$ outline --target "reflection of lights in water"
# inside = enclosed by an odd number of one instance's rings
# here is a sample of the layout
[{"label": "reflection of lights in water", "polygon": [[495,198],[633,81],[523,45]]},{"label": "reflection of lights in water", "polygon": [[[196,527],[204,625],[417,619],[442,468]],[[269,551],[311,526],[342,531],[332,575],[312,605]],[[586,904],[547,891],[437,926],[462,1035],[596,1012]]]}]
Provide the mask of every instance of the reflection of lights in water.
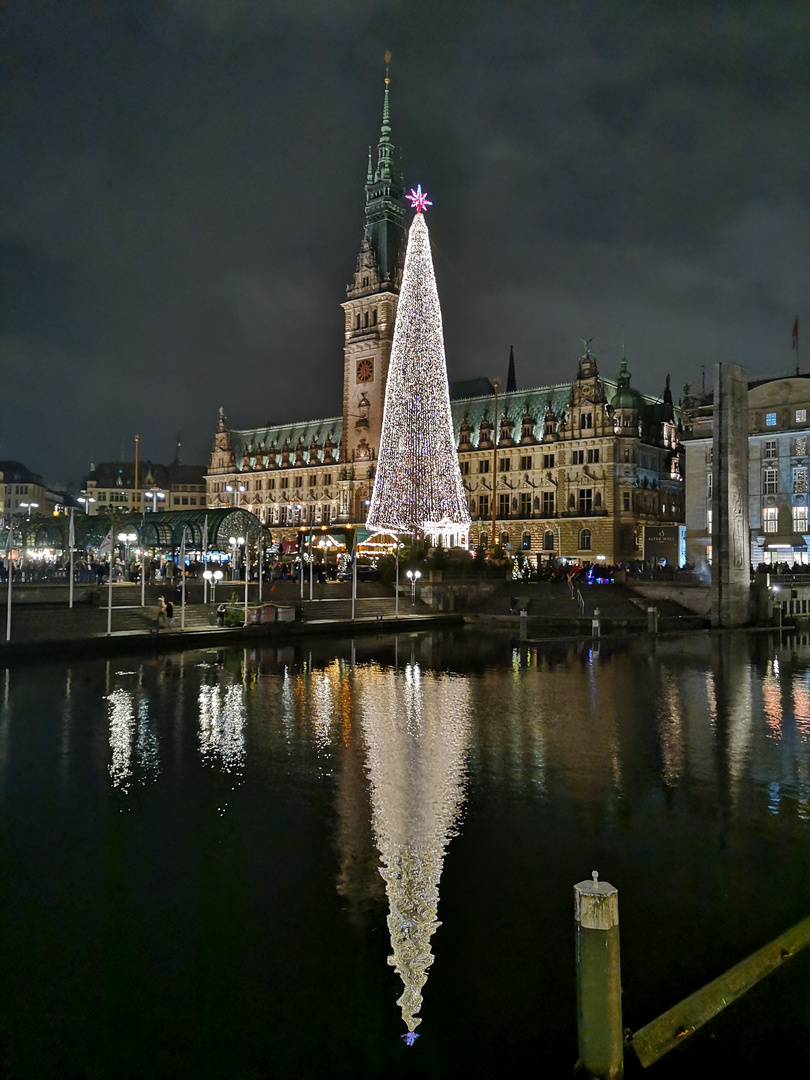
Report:
[{"label": "reflection of lights in water", "polygon": [[132,739],[135,727],[133,694],[118,688],[107,696],[107,702],[109,721],[109,739],[112,755],[109,771],[113,786],[127,792],[132,773],[131,762]]},{"label": "reflection of lights in water", "polygon": [[282,723],[286,731],[289,739],[294,728],[295,712],[295,694],[293,685],[294,679],[289,666],[285,666],[283,679],[281,696],[282,714]]},{"label": "reflection of lights in water", "polygon": [[147,699],[142,699],[138,706],[138,728],[136,748],[138,761],[143,771],[142,784],[155,781],[159,774],[159,759],[158,738],[149,718],[149,704]]},{"label": "reflection of lights in water", "polygon": [[245,755],[245,741],[244,732],[246,717],[242,686],[235,685],[223,688],[218,686],[201,686],[199,696],[199,736],[201,753],[204,760],[209,763],[218,757],[225,771],[233,771],[243,767]]},{"label": "reflection of lights in water", "polygon": [[810,692],[805,675],[793,677],[792,687],[793,695],[795,724],[802,742],[806,742],[810,736]]},{"label": "reflection of lights in water", "polygon": [[409,664],[402,675],[373,668],[355,670],[355,682],[360,699],[372,808],[372,824],[389,902],[388,925],[394,954],[388,959],[404,983],[404,992],[398,1000],[409,1035],[420,1024],[421,991],[433,960],[429,941],[437,928],[438,888],[446,848],[455,830],[464,796],[465,756],[470,737],[469,704],[469,681],[444,675],[422,673],[417,664]]},{"label": "reflection of lights in water", "polygon": [[770,813],[778,817],[781,798],[781,791],[779,782],[772,782],[768,787],[769,798],[768,801],[768,806]]},{"label": "reflection of lights in water", "polygon": [[685,757],[685,746],[683,732],[683,718],[681,700],[676,680],[671,671],[662,668],[662,697],[658,720],[664,782],[670,787],[674,786],[683,773]]},{"label": "reflection of lights in water", "polygon": [[331,726],[335,713],[333,681],[329,671],[320,670],[313,673],[310,682],[310,697],[312,712],[312,723],[316,747],[319,754],[328,753]]},{"label": "reflection of lights in water", "polygon": [[710,720],[712,728],[716,727],[717,715],[717,706],[715,685],[713,672],[707,672],[706,677],[706,690],[709,709]]},{"label": "reflection of lights in water", "polygon": [[772,670],[774,674],[767,674],[762,681],[763,708],[767,725],[770,730],[770,736],[777,740],[781,739],[782,731],[782,719],[781,686],[778,674],[778,662],[774,660]]}]

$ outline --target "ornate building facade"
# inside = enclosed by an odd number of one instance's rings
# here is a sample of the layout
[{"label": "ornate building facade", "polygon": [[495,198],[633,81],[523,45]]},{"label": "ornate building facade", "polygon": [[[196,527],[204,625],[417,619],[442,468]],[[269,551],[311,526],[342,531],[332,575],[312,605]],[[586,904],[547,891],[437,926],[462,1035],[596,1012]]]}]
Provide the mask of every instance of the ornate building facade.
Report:
[{"label": "ornate building facade", "polygon": [[[660,398],[648,397],[632,387],[625,358],[615,380],[603,380],[587,344],[573,381],[524,391],[515,389],[513,363],[507,392],[499,395],[486,379],[451,389],[451,410],[462,475],[472,517],[471,544],[489,546],[495,541],[529,553],[614,562],[643,558],[643,526],[681,524],[685,516],[677,414],[668,385]],[[404,186],[399,157],[391,141],[388,82],[386,78],[381,132],[374,164],[370,156],[365,189],[365,228],[356,267],[344,304],[343,416],[244,430],[229,427],[221,409],[207,475],[207,498],[209,507],[240,505],[282,534],[306,526],[365,523],[379,451],[385,388],[404,260]]]}]

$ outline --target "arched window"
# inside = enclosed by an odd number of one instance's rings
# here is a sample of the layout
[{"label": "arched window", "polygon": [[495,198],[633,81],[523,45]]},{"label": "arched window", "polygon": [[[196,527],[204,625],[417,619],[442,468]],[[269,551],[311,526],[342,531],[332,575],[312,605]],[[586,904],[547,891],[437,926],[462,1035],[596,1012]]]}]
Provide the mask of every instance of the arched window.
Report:
[{"label": "arched window", "polygon": [[591,531],[588,529],[583,529],[580,534],[579,541],[579,549],[585,551],[591,550]]},{"label": "arched window", "polygon": [[554,534],[552,530],[547,530],[544,532],[543,545],[543,550],[548,551],[554,551]]},{"label": "arched window", "polygon": [[359,330],[361,325],[361,316],[359,312],[356,315],[355,329]]},{"label": "arched window", "polygon": [[505,546],[509,541],[509,535],[508,531],[503,531],[500,535],[501,546]]},{"label": "arched window", "polygon": [[523,550],[531,550],[531,533],[528,531],[524,531],[522,534],[521,546]]},{"label": "arched window", "polygon": [[373,325],[376,326],[378,322],[378,312],[376,308],[373,311]]},{"label": "arched window", "polygon": [[488,534],[485,532],[481,532],[479,539],[479,548],[486,550],[488,546]]},{"label": "arched window", "polygon": [[369,314],[367,310],[364,314],[364,327],[368,328],[369,324]]}]

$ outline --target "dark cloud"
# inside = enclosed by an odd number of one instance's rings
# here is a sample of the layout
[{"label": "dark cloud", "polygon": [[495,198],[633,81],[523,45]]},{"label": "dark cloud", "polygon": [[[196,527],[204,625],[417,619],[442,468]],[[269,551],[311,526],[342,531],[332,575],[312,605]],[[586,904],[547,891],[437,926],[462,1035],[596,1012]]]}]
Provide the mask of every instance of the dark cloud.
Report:
[{"label": "dark cloud", "polygon": [[219,404],[235,425],[336,414],[341,403],[342,300],[361,236],[366,152],[379,133],[383,52],[391,48],[393,129],[410,184],[421,180],[435,199],[430,221],[452,378],[503,371],[513,343],[522,385],[568,379],[581,336],[593,337],[603,371],[615,372],[624,345],[637,384],[655,392],[671,371],[675,387],[726,356],[762,375],[791,369],[790,331],[810,277],[810,210],[807,193],[810,19],[807,5],[755,2],[656,5],[598,2],[531,4],[276,3],[259,0],[165,0],[161,3],[42,0],[0,8],[0,152],[6,170],[0,212],[0,342],[4,387],[0,402],[0,445],[54,482],[78,481],[90,462],[130,453],[136,431],[146,456],[168,460],[181,430],[187,460],[206,460]]}]

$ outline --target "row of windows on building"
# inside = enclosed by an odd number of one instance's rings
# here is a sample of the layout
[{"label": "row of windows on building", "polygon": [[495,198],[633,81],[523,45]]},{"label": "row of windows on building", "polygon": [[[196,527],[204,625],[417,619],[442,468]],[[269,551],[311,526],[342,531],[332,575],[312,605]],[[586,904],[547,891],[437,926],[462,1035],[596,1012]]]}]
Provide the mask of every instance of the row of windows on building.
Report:
[{"label": "row of windows on building", "polygon": [[[586,528],[579,531],[578,540],[578,550],[582,552],[588,552],[592,550],[592,531]],[[555,533],[549,529],[544,532],[542,541],[541,550],[550,553],[555,551]],[[521,539],[521,550],[530,551],[532,547],[532,534],[528,531],[523,531]],[[477,542],[478,547],[488,548],[489,538],[488,532],[480,532]],[[503,530],[500,534],[500,543],[504,546],[510,542],[510,534]]]},{"label": "row of windows on building", "polygon": [[[791,511],[791,532],[798,534],[808,534],[808,506],[792,506]],[[779,521],[780,509],[776,507],[765,507],[762,511],[762,532],[769,534],[779,533]],[[712,522],[712,512],[710,508],[707,512],[707,530],[711,534]]]},{"label": "row of windows on building", "polygon": [[[767,496],[779,494],[779,470],[775,467],[765,467],[762,471],[762,494]],[[804,495],[808,493],[808,468],[804,466],[794,466],[792,470],[792,493],[796,495]],[[713,485],[713,473],[707,473],[707,498],[711,500]]]},{"label": "row of windows on building", "polygon": [[[541,517],[555,517],[557,509],[556,491],[550,490],[534,496],[530,492],[514,495],[510,492],[498,493],[498,518],[508,518],[512,512],[523,518],[530,517],[534,511]],[[601,513],[603,508],[602,493],[589,488],[570,493],[568,499],[568,512],[576,516],[587,516],[593,513]],[[677,515],[676,503],[659,502],[656,493],[636,491],[636,510],[651,514],[659,513],[665,516],[669,513]],[[489,518],[491,511],[490,494],[479,494],[471,500],[470,511],[482,519]],[[622,512],[630,512],[633,508],[633,492],[625,489],[622,493]]]},{"label": "row of windows on building", "polygon": [[357,312],[355,318],[355,330],[377,326],[378,322],[378,310],[375,308],[370,310],[372,311],[367,310],[363,313]]},{"label": "row of windows on building", "polygon": [[[108,503],[120,508],[131,501],[135,503],[134,493],[126,491],[96,491],[92,497],[98,503]],[[170,499],[162,500],[157,504],[162,507],[166,505],[179,506],[206,506],[206,495],[197,496],[191,495],[173,495]],[[144,503],[147,510],[151,509],[151,498],[144,498],[139,492],[137,504]]]},{"label": "row of windows on building", "polygon": [[[260,478],[248,478],[247,490],[252,489],[258,491],[266,490],[270,491],[277,490],[276,477]],[[298,474],[292,477],[293,482],[291,486],[289,476],[279,477],[278,486],[279,490],[301,489],[305,486],[303,474]],[[211,481],[211,491],[215,494],[232,493],[233,489],[232,483],[228,481]],[[320,485],[326,487],[332,485],[332,473],[322,475]],[[311,474],[308,478],[308,487],[315,488],[319,483],[317,475]],[[241,485],[240,491],[245,490],[245,486]]]},{"label": "row of windows on building", "polygon": [[[765,427],[774,427],[778,426],[778,415],[775,411],[765,413]],[[807,422],[807,410],[803,408],[794,410],[794,423],[799,424],[803,424]]]}]

